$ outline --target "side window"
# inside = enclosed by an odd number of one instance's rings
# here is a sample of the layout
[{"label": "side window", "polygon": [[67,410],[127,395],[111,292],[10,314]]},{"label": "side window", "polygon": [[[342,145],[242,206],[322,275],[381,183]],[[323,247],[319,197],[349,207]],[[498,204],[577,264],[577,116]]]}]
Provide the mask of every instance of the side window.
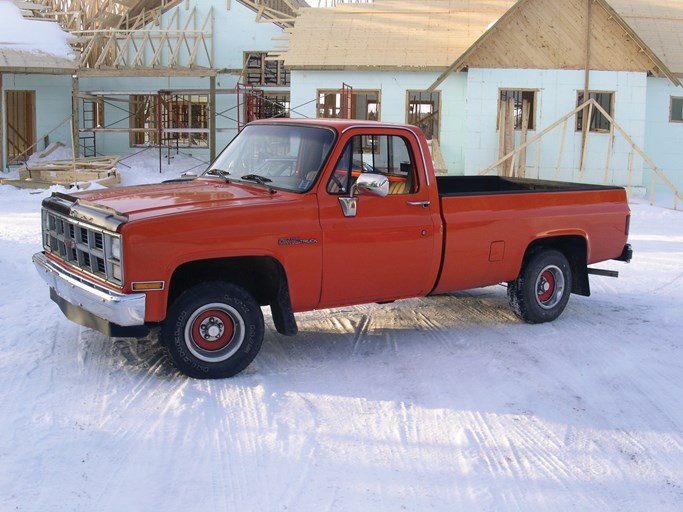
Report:
[{"label": "side window", "polygon": [[389,181],[389,194],[408,194],[417,191],[417,185],[413,160],[407,141],[401,137],[382,135],[366,135],[362,136],[354,136],[347,144],[336,165],[327,187],[327,191],[332,194],[347,194],[360,173],[373,173],[385,175]]},{"label": "side window", "polygon": [[[353,163],[354,149],[354,145],[358,143],[360,137],[355,137],[348,142],[336,164],[329,182],[327,186],[327,191],[332,194],[336,194],[340,195],[349,193],[354,169]],[[360,167],[358,167],[356,177],[360,172]]]}]

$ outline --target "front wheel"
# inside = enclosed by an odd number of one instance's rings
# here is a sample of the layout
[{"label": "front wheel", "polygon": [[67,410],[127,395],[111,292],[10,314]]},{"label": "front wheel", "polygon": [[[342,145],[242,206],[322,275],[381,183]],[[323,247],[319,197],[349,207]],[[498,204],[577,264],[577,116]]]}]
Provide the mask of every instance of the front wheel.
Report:
[{"label": "front wheel", "polygon": [[572,283],[572,275],[569,263],[563,253],[554,249],[543,249],[530,257],[523,267],[519,277],[508,284],[508,300],[515,313],[523,320],[528,323],[540,323],[552,321],[562,313],[569,299]]},{"label": "front wheel", "polygon": [[176,368],[190,377],[199,378],[221,378],[230,377],[245,369],[256,356],[262,344],[264,332],[264,319],[259,305],[247,291],[240,287],[224,282],[201,283],[183,292],[172,304],[160,332],[161,340]]}]

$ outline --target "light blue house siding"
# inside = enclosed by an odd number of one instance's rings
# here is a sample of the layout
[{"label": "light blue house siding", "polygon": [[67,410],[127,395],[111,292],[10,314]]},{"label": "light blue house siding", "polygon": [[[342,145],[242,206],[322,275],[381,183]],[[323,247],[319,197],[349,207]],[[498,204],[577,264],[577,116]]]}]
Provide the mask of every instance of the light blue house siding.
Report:
[{"label": "light blue house siding", "polygon": [[[343,82],[357,91],[379,91],[380,99],[379,121],[405,123],[408,104],[407,91],[424,91],[435,81],[439,73],[434,72],[386,71],[321,71],[291,70],[291,117],[316,118],[318,90],[340,90]],[[455,73],[441,84],[438,90],[441,94],[440,133],[440,144],[445,163],[450,172],[462,172],[464,166],[463,143],[465,139],[466,90],[467,84],[465,73]]]},{"label": "light blue house siding", "polygon": [[[683,97],[683,88],[674,86],[668,79],[649,77],[647,81],[647,110],[645,148],[647,154],[675,185],[679,190],[683,190],[683,122],[670,122],[671,97],[679,98]],[[644,184],[650,192],[652,173],[646,165],[644,180]],[[658,179],[655,186],[657,191],[662,192],[669,189]]]},{"label": "light blue house siding", "polygon": [[[536,129],[528,134],[529,139],[571,112],[577,105],[577,93],[584,90],[584,72],[571,70],[479,69],[470,68],[467,77],[467,105],[465,174],[478,174],[498,160],[498,145],[497,118],[499,91],[509,89],[536,90]],[[590,91],[614,92],[614,119],[640,148],[645,146],[645,126],[647,95],[647,78],[645,73],[591,71],[590,76]],[[576,121],[574,115],[568,121],[561,161],[563,124],[541,138],[538,158],[540,179],[580,180],[582,132],[576,131]],[[629,166],[630,144],[622,137],[616,134],[611,148],[609,133],[590,132],[585,167],[585,182],[604,183],[608,152],[612,152],[608,183],[626,185],[629,181]],[[526,176],[535,177],[534,169],[538,144],[533,144],[527,149]],[[632,184],[639,186],[642,182],[642,160],[634,157]],[[517,146],[520,139],[517,132]]]}]

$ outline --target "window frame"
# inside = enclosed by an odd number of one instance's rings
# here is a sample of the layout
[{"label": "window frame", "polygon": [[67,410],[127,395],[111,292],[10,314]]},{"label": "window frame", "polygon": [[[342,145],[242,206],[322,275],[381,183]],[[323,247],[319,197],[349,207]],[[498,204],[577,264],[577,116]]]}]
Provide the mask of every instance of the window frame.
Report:
[{"label": "window frame", "polygon": [[[404,196],[418,193],[420,188],[416,166],[416,158],[410,141],[407,137],[397,134],[378,134],[366,133],[355,135],[348,139],[340,155],[335,163],[333,173],[325,186],[326,192],[331,195],[342,196],[348,194],[352,186],[353,172],[379,174],[387,177],[388,181],[402,181],[401,167],[405,162],[399,162],[397,166],[394,160],[394,151],[397,138],[402,142],[409,159],[408,165],[409,169],[406,173],[404,182],[410,183],[410,188],[403,192],[390,194]],[[382,156],[380,148],[384,147],[386,152],[386,162],[391,166],[384,171],[375,165],[376,164],[375,150],[370,149],[373,153],[371,165],[362,158],[369,148],[366,139],[379,138],[370,147],[379,149],[379,156]],[[340,188],[339,180],[334,179],[340,163],[344,159],[350,160],[340,169],[345,173],[344,180],[344,186]],[[356,162],[360,163],[360,169],[353,168]],[[369,165],[371,169],[365,171],[365,165]],[[353,158],[356,154],[360,155],[358,160]],[[361,150],[356,153],[356,149]],[[345,167],[350,165],[350,169]],[[346,154],[350,151],[350,155]]]},{"label": "window frame", "polygon": [[[593,109],[592,113],[592,117],[589,121],[589,133],[610,133],[612,124],[598,109]],[[600,90],[588,90],[589,97],[606,94],[610,95],[609,109],[606,109],[608,114],[614,119],[615,101],[616,91]],[[575,120],[575,131],[579,133],[583,133],[583,110],[576,113]],[[596,118],[603,118],[608,125],[607,128],[591,127]],[[586,99],[580,100],[584,93],[584,90],[577,90],[576,99],[576,108],[586,101]],[[603,104],[595,98],[598,103]]]},{"label": "window frame", "polygon": [[279,118],[290,118],[291,106],[291,94],[287,91],[276,92],[272,91],[268,92],[264,91],[257,91],[253,94],[254,106],[250,111],[246,102],[243,108],[245,121],[250,122],[256,120]]},{"label": "window frame", "polygon": [[[268,59],[268,51],[243,51],[243,71],[242,75],[244,84],[256,87],[290,87],[290,73],[284,64],[284,60],[278,59]],[[274,76],[274,79],[268,78]]]},{"label": "window frame", "polygon": [[[189,94],[166,93],[162,95],[155,93],[133,94],[129,95],[129,126],[131,130],[129,141],[131,147],[154,146],[172,144],[177,147],[190,148],[208,148],[209,94],[208,92]],[[184,127],[189,131],[181,131]],[[204,131],[192,131],[195,129]]]},{"label": "window frame", "polygon": [[[670,99],[669,118],[669,122],[674,123],[683,123],[683,97],[679,96],[671,96]],[[680,118],[674,119],[674,101],[680,102]]]},{"label": "window frame", "polygon": [[[505,93],[521,94],[520,101],[523,102],[525,94],[532,94],[532,99],[531,110],[529,118],[529,122],[530,126],[527,126],[527,131],[536,131],[537,121],[537,115],[536,115],[539,89],[529,88],[517,88],[501,87],[498,89],[497,104],[496,129],[500,130],[500,114],[503,101],[507,101],[509,97],[503,100],[502,96]],[[515,115],[515,122],[514,131],[522,131],[521,120],[522,122],[522,108],[520,104],[520,112],[519,116]]]},{"label": "window frame", "polygon": [[[342,90],[338,89],[317,89],[316,94],[316,118],[331,119],[340,119],[342,111]],[[358,96],[365,96],[365,117],[361,119],[354,117],[350,119],[363,120],[381,120],[381,90],[377,89],[369,89],[357,90],[353,89],[351,92],[351,111],[352,115],[356,112]],[[336,113],[333,115],[321,115],[321,109],[332,109]],[[330,96],[334,96],[335,100],[334,104],[326,100]],[[376,111],[376,117],[371,117],[372,111]],[[377,96],[373,99],[371,95]],[[375,109],[370,109],[371,105]]]},{"label": "window frame", "polygon": [[[441,91],[429,92],[425,90],[406,90],[406,123],[420,128],[428,139],[432,138],[438,141],[440,136],[441,117],[440,113],[441,107]],[[422,121],[419,117],[421,113],[411,113],[411,105],[431,105],[432,111],[428,117],[434,118],[430,123],[430,131],[426,131],[418,124],[416,124],[412,121]],[[411,95],[419,95],[416,101],[412,101]],[[428,95],[429,99],[422,101],[422,95]],[[413,116],[417,117],[417,119],[411,118]]]}]

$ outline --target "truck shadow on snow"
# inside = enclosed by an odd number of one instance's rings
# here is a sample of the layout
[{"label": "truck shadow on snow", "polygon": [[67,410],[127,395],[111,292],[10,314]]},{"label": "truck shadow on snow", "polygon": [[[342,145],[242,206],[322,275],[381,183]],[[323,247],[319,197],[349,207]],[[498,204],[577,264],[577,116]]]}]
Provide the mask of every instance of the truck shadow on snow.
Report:
[{"label": "truck shadow on snow", "polygon": [[[605,316],[590,305],[596,301],[574,296],[563,316],[553,323],[532,325],[523,323],[509,308],[503,287],[498,286],[425,298],[408,299],[388,304],[369,304],[296,314],[300,332],[291,338],[277,333],[265,307],[266,332],[262,348],[254,361],[242,374],[224,381],[229,382],[245,377],[277,375],[295,375],[299,372],[330,371],[348,364],[354,367],[363,366],[370,371],[375,364],[382,368],[409,358],[412,364],[437,365],[446,358],[455,370],[464,355],[476,356],[478,360],[495,360],[501,347],[512,348],[518,353],[576,343],[582,329],[590,330],[594,337],[602,328],[613,334],[614,324],[622,324],[617,314],[629,315],[627,309],[616,305],[607,306],[612,320],[605,323]],[[174,369],[164,350],[156,340],[156,333],[145,339],[115,338],[107,355],[112,358],[111,365],[127,371],[153,371],[162,378],[185,378]]]},{"label": "truck shadow on snow", "polygon": [[[411,299],[384,305],[372,304],[297,314],[299,334],[293,337],[278,335],[269,319],[261,352],[246,370],[233,378],[211,381],[194,381],[174,369],[163,350],[154,340],[117,339],[100,359],[109,358],[110,370],[125,374],[132,380],[153,378],[171,385],[193,381],[193,389],[258,390],[265,398],[271,394],[322,395],[344,399],[397,402],[435,409],[464,410],[527,416],[539,414],[567,423],[588,422],[594,427],[609,427],[615,414],[623,424],[628,424],[629,397],[622,398],[623,389],[630,385],[622,373],[601,363],[614,354],[629,349],[620,333],[633,329],[633,309],[621,306],[614,295],[604,301],[593,298],[573,297],[562,317],[551,323],[532,325],[520,321],[508,306],[504,287],[491,287],[472,291],[427,298]],[[633,403],[633,409],[656,414],[656,404],[645,399],[645,403]],[[601,389],[600,395],[595,397],[595,389]],[[621,411],[613,410],[618,403]]]}]

